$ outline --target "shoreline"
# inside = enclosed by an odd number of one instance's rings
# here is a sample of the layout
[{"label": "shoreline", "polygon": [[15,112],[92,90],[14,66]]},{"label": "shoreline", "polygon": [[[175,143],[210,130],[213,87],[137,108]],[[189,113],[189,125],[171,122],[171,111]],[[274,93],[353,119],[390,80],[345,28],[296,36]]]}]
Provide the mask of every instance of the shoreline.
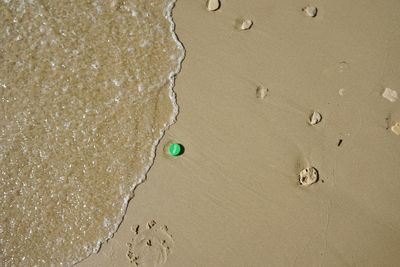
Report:
[{"label": "shoreline", "polygon": [[[400,200],[397,193],[400,188],[400,159],[396,156],[400,150],[400,138],[390,130],[400,118],[399,100],[392,102],[381,96],[386,87],[400,92],[400,79],[395,75],[400,69],[400,34],[393,28],[400,20],[395,11],[400,8],[400,3],[394,0],[383,3],[368,1],[362,6],[344,1],[314,2],[318,10],[316,17],[306,16],[302,10],[309,3],[254,0],[251,5],[238,1],[222,1],[219,9],[213,13],[207,10],[206,1],[177,1],[173,14],[177,34],[186,49],[186,56],[174,87],[179,105],[178,121],[165,133],[157,148],[155,161],[144,184],[137,188],[119,230],[98,252],[76,266],[134,266],[134,252],[142,249],[136,242],[151,239],[154,250],[146,250],[160,256],[158,264],[164,266],[327,266],[358,265],[369,266],[396,265],[400,258],[399,214],[396,205]],[[164,156],[163,147],[170,139],[185,145],[185,154],[177,158]],[[312,166],[318,171],[319,179],[307,187],[299,185],[299,172]],[[235,27],[236,19],[250,19],[254,23],[250,29],[241,32]],[[310,126],[309,119],[315,110],[323,117],[315,124]],[[168,250],[156,244],[164,238],[169,241]],[[147,262],[141,266],[151,266],[153,262]]]}]

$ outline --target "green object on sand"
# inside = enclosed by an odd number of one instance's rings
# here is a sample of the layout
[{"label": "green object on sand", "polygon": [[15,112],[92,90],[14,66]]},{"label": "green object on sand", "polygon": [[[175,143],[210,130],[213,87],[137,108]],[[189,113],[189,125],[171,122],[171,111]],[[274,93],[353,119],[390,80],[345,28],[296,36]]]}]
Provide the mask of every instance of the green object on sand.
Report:
[{"label": "green object on sand", "polygon": [[182,151],[182,146],[180,144],[176,143],[173,143],[169,145],[168,150],[168,151],[170,155],[175,157],[181,155]]}]

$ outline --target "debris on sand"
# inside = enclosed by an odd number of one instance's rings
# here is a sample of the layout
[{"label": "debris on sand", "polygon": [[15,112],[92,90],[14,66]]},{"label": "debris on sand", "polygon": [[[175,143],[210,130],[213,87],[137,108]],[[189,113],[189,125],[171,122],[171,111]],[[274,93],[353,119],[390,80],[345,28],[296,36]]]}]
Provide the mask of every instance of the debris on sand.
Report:
[{"label": "debris on sand", "polygon": [[395,123],[391,128],[391,131],[397,135],[399,135],[400,137],[400,122]]},{"label": "debris on sand", "polygon": [[309,167],[302,170],[299,175],[299,180],[300,184],[304,186],[308,186],[318,181],[319,177],[318,171],[313,167]]},{"label": "debris on sand", "polygon": [[322,119],[322,115],[318,112],[314,111],[312,115],[310,116],[309,120],[309,124],[311,125],[315,125],[319,123]]},{"label": "debris on sand", "polygon": [[307,6],[302,9],[302,10],[306,16],[310,17],[314,17],[313,18],[317,16],[318,10],[316,7],[312,6]]},{"label": "debris on sand", "polygon": [[383,91],[382,96],[391,102],[395,102],[398,98],[398,94],[397,91],[394,90],[389,88],[385,88],[384,93]]},{"label": "debris on sand", "polygon": [[244,20],[240,20],[239,25],[239,29],[242,30],[249,30],[253,25],[253,21],[249,19],[242,19]]},{"label": "debris on sand", "polygon": [[219,9],[221,5],[220,2],[220,0],[208,0],[207,3],[207,9],[210,11],[215,11]]},{"label": "debris on sand", "polygon": [[268,94],[269,91],[268,88],[266,88],[262,86],[258,86],[256,90],[256,97],[260,99],[264,99]]}]

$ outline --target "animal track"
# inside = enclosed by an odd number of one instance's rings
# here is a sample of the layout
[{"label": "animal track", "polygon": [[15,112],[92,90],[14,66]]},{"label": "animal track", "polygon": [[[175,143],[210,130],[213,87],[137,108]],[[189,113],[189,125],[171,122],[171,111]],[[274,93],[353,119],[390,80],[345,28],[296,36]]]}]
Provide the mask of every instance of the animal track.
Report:
[{"label": "animal track", "polygon": [[137,225],[131,226],[131,231],[133,232],[133,236],[130,242],[127,243],[128,248],[127,257],[131,263],[137,266],[146,266],[144,267],[153,266],[160,266],[165,263],[174,246],[174,241],[172,237],[168,232],[168,227],[165,225],[161,226],[157,226],[157,224],[153,219],[144,227]]}]

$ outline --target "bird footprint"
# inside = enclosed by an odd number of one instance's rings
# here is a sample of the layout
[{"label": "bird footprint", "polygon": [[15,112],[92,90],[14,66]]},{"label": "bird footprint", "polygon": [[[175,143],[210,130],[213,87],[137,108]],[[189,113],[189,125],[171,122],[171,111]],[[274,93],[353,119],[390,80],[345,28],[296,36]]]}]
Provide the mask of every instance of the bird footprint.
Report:
[{"label": "bird footprint", "polygon": [[172,237],[168,232],[168,227],[165,225],[159,227],[154,220],[148,222],[146,226],[133,225],[130,230],[134,233],[131,242],[126,243],[128,247],[127,256],[130,262],[136,266],[160,266],[166,262],[168,257],[172,251],[174,245],[174,241]]}]

